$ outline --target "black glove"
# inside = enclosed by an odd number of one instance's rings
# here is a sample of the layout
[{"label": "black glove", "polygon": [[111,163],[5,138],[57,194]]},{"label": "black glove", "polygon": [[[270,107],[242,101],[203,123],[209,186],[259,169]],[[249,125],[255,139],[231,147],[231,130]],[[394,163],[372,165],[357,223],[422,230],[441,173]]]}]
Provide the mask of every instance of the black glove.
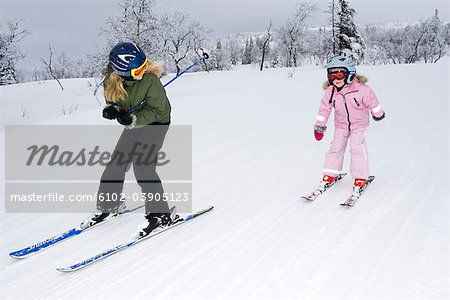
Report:
[{"label": "black glove", "polygon": [[103,118],[111,120],[115,119],[118,115],[118,109],[113,105],[107,105],[103,110],[103,114],[102,112]]},{"label": "black glove", "polygon": [[117,117],[117,121],[121,124],[127,126],[132,124],[133,120],[133,119],[131,115],[128,111],[121,109],[118,113]]},{"label": "black glove", "polygon": [[379,117],[372,116],[372,118],[376,121],[380,121],[384,119],[385,117],[385,112],[383,112],[383,114]]}]

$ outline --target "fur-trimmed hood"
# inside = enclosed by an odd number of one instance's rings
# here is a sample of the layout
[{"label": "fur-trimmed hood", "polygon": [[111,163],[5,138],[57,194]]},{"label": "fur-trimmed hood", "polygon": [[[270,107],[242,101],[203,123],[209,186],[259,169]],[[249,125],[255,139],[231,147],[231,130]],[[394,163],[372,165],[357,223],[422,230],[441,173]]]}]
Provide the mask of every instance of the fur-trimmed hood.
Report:
[{"label": "fur-trimmed hood", "polygon": [[[368,82],[368,78],[363,75],[357,74],[356,76],[355,74],[355,79],[353,80],[357,80],[360,84],[366,84],[364,83]],[[326,90],[330,85],[329,81],[325,81],[327,82],[324,82],[322,86],[323,90]]]}]

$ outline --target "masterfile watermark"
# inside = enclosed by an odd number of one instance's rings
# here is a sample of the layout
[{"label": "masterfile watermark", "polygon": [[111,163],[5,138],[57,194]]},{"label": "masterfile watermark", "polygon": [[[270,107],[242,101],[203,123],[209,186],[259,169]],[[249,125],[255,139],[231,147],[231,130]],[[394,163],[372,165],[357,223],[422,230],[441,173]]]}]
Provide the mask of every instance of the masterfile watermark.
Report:
[{"label": "masterfile watermark", "polygon": [[[158,141],[161,128],[157,126],[147,126],[140,132],[145,138],[136,139],[129,135],[129,131],[121,126],[99,125],[8,125],[5,129],[5,180],[99,180],[106,166],[112,163],[130,167],[135,166],[156,164],[159,177],[163,180],[192,180],[192,127],[187,125],[171,125],[167,131],[161,145],[161,137]],[[117,147],[118,142],[122,144]]]},{"label": "masterfile watermark", "polygon": [[132,162],[137,165],[150,165],[155,164],[158,166],[163,166],[171,161],[165,157],[168,155],[162,151],[157,151],[157,145],[153,144],[144,144],[139,142],[135,142],[130,153],[125,153],[117,150],[113,153],[109,151],[99,151],[100,147],[96,146],[90,151],[84,147],[77,153],[71,151],[63,150],[57,145],[50,146],[46,145],[33,145],[27,148],[30,152],[26,165],[29,166],[33,165],[42,166],[45,162],[50,166],[70,166],[74,165],[81,166],[93,166],[97,164],[101,166],[105,166],[108,164],[115,163],[119,165],[125,165]]},{"label": "masterfile watermark", "polygon": [[87,212],[95,211],[100,201],[124,201],[128,203],[139,202],[147,203],[151,201],[167,201],[170,206],[177,206],[178,211],[190,212],[192,207],[192,127],[187,125],[155,126],[148,126],[138,129],[125,129],[121,126],[97,125],[7,125],[5,129],[5,212]]}]

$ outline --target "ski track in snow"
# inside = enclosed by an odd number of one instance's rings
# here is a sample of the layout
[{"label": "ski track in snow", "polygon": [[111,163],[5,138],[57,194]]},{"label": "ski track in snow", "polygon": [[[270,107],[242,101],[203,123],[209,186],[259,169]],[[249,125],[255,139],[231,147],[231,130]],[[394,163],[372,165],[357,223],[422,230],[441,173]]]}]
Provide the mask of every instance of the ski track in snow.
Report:
[{"label": "ski track in snow", "polygon": [[[367,138],[372,174],[377,177],[353,209],[338,206],[351,194],[352,179],[350,174],[312,203],[299,198],[314,189],[320,179],[324,155],[332,139],[333,127],[331,117],[325,139],[319,143],[314,141],[312,130],[321,96],[324,71],[316,67],[298,68],[293,78],[288,78],[286,69],[257,70],[243,67],[233,71],[187,74],[167,89],[173,108],[173,124],[193,124],[193,182],[194,210],[214,205],[214,211],[75,273],[61,274],[55,269],[89,257],[129,239],[144,220],[141,213],[126,215],[19,262],[9,258],[8,253],[78,225],[87,214],[5,214],[2,206],[0,238],[3,246],[0,255],[2,288],[0,294],[1,299],[26,298],[66,299],[93,297],[98,298],[215,299],[446,299],[449,295],[448,152],[448,60],[432,65],[361,66],[358,70],[367,76],[387,115],[382,122],[372,122]],[[1,87],[2,102],[11,113],[3,117],[6,124],[111,124],[100,118],[100,109],[86,83],[87,79],[67,81],[67,92],[55,92],[57,87],[53,82]],[[70,105],[75,99],[80,102],[80,110],[66,116],[61,115],[59,101]],[[43,101],[49,108],[39,120],[28,101]],[[420,78],[423,82],[419,88],[405,79],[405,74],[429,74]],[[17,118],[13,113],[20,113],[21,102],[30,106],[30,119]],[[347,149],[344,171],[348,172],[349,154]]]}]

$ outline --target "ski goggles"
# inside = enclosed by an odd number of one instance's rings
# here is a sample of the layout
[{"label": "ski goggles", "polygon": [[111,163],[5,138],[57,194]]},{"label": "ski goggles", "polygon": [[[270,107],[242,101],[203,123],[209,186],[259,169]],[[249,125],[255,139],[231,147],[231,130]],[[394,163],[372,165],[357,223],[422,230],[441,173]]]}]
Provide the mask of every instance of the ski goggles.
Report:
[{"label": "ski goggles", "polygon": [[328,79],[331,81],[336,80],[334,79],[341,80],[347,77],[350,73],[350,72],[342,70],[338,70],[340,71],[336,71],[328,73]]},{"label": "ski goggles", "polygon": [[137,68],[135,68],[131,69],[130,73],[131,75],[134,79],[138,79],[142,77],[144,73],[148,70],[148,63],[147,58],[142,65]]}]

